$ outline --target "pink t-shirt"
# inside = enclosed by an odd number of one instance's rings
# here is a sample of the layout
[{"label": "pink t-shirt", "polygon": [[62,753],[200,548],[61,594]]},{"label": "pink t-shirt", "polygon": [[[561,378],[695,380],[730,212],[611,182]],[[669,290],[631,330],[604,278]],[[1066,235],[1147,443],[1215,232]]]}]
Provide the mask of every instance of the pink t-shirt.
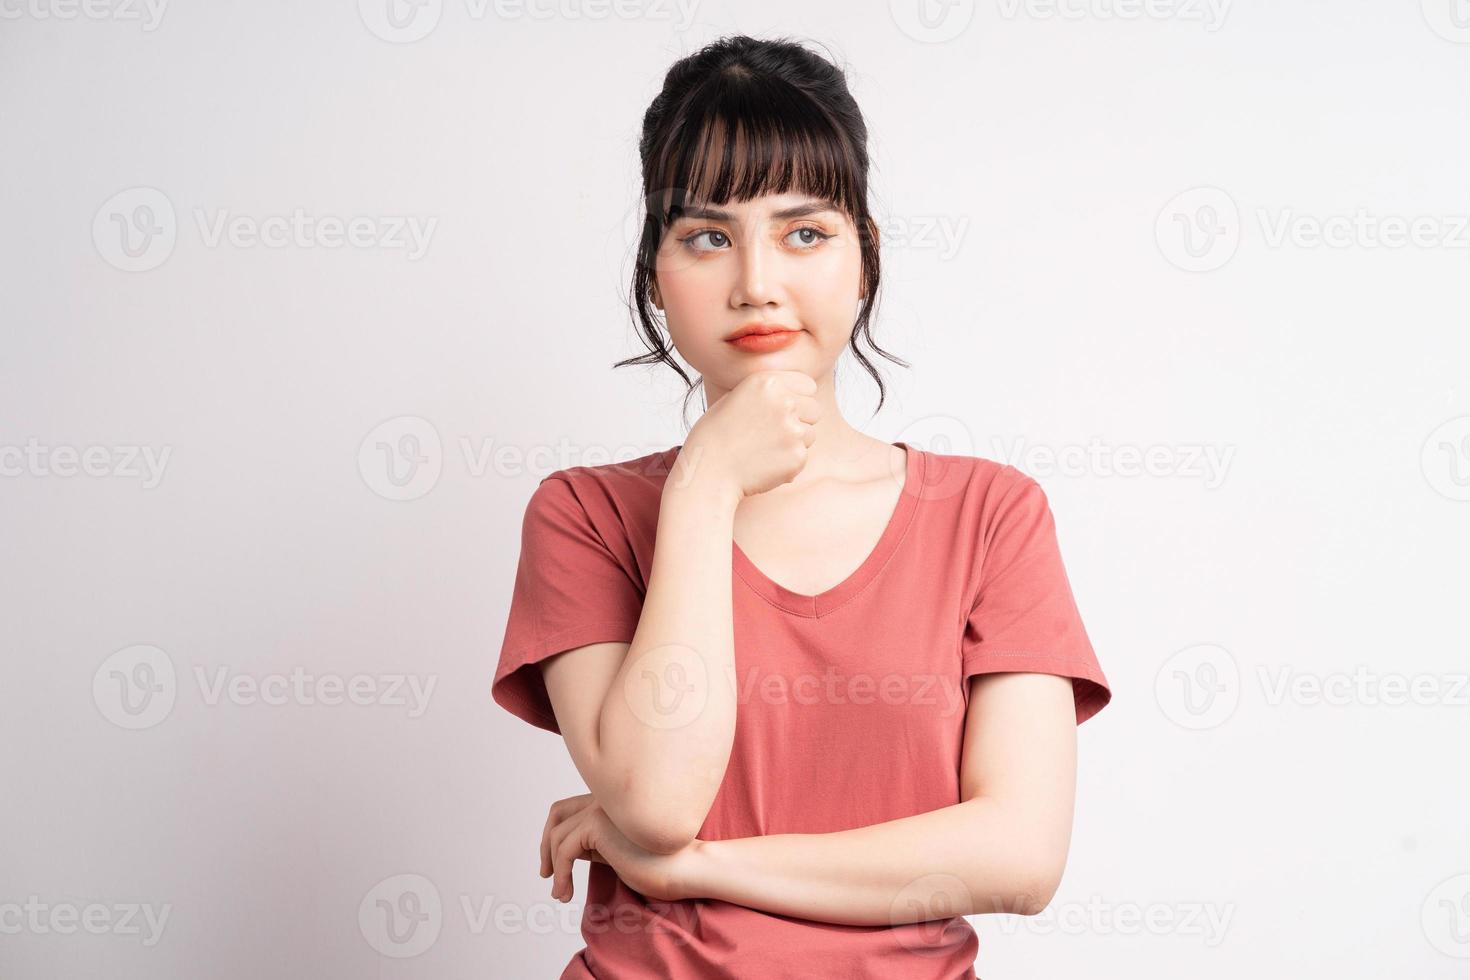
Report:
[{"label": "pink t-shirt", "polygon": [[[981,458],[933,453],[897,442],[908,451],[905,490],[874,550],[846,580],[816,596],[793,592],[765,576],[732,541],[737,724],[727,773],[698,837],[709,840],[792,833],[829,833],[888,821],[957,804],[969,676],[986,672],[1039,671],[1072,678],[1078,725],[1107,705],[1112,694],[1083,627],[1063,566],[1048,501],[1037,482],[1012,467]],[[777,914],[716,900],[652,901],[625,885],[607,864],[591,862],[581,928],[585,944],[561,974],[561,980],[707,980],[711,978],[939,980],[974,977],[977,935],[963,915],[889,927],[840,925]],[[591,641],[632,641],[652,565],[662,486],[682,445],[623,463],[559,470],[542,479],[525,509],[518,568],[492,696],[504,708],[539,728],[559,732],[537,662]]]}]

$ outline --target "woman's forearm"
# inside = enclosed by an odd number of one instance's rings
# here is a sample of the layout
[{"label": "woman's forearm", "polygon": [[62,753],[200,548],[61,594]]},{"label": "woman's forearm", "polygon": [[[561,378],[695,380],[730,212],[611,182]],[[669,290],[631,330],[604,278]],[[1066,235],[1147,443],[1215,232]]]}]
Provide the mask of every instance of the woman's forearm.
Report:
[{"label": "woman's forearm", "polygon": [[839,924],[889,925],[989,912],[1034,914],[1048,905],[1057,883],[1044,862],[1028,856],[1026,829],[997,802],[979,797],[945,808],[860,828],[824,834],[784,834],[715,841],[696,841],[690,849],[679,891],[690,898],[711,898],[774,913]]},{"label": "woman's forearm", "polygon": [[736,719],[733,634],[731,545],[738,494],[710,468],[685,469],[676,463],[663,492],[649,583],[635,637],[601,707],[598,730],[598,767],[606,775],[603,808],[624,833],[647,849],[669,854],[689,844],[702,826],[724,777],[733,742]]}]

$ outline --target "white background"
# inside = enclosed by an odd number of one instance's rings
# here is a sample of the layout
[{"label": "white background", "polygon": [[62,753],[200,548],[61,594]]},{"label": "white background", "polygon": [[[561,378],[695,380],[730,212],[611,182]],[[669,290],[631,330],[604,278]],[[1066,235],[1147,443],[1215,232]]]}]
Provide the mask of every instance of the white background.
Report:
[{"label": "white background", "polygon": [[[553,902],[535,868],[549,803],[584,790],[562,744],[489,700],[527,497],[551,469],[632,457],[683,442],[672,374],[609,365],[639,351],[623,305],[636,231],[638,125],[670,62],[726,32],[811,38],[841,60],[872,131],[873,201],[887,239],[877,341],[914,366],[883,365],[891,398],[875,419],[876,391],[851,360],[841,367],[848,418],[876,436],[1014,462],[1050,494],[1073,587],[1115,701],[1082,729],[1078,808],[1069,869],[1052,907],[1038,917],[979,916],[981,977],[1460,977],[1470,970],[1465,561],[1470,539],[1470,333],[1467,329],[1470,6],[1462,0],[1238,0],[905,3],[514,5],[432,0],[390,22],[386,0],[322,4],[0,0],[0,603],[0,977],[554,978],[577,948],[585,865],[571,907]],[[368,703],[323,704],[310,687],[269,704],[238,687],[295,672],[360,690]],[[411,893],[427,917],[413,933],[386,935],[377,905]],[[267,246],[249,235],[299,211],[314,229]],[[331,223],[356,219],[359,243],[329,247]],[[1153,449],[1151,473],[1118,472],[1130,453]]]}]

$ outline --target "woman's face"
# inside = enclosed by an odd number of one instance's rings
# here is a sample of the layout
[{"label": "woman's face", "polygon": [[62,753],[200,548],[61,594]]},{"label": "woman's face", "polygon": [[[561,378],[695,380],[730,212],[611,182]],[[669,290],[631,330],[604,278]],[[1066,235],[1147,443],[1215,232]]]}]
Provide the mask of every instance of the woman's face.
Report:
[{"label": "woman's face", "polygon": [[[657,253],[653,291],[655,303],[664,311],[672,341],[682,357],[701,374],[712,401],[756,370],[798,370],[822,382],[850,340],[861,297],[861,250],[855,227],[839,206],[799,193],[786,193],[716,207],[694,204],[668,229]],[[731,341],[737,331],[754,324],[786,330],[765,340]]]}]

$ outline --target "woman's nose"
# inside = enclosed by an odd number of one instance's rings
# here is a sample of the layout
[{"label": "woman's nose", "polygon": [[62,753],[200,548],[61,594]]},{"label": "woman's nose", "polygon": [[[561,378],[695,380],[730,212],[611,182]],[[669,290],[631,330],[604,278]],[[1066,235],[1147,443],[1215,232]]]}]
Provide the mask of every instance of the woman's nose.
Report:
[{"label": "woman's nose", "polygon": [[776,292],[775,278],[779,273],[779,258],[770,254],[766,248],[757,242],[741,249],[733,299],[737,304],[764,305],[771,300]]}]

